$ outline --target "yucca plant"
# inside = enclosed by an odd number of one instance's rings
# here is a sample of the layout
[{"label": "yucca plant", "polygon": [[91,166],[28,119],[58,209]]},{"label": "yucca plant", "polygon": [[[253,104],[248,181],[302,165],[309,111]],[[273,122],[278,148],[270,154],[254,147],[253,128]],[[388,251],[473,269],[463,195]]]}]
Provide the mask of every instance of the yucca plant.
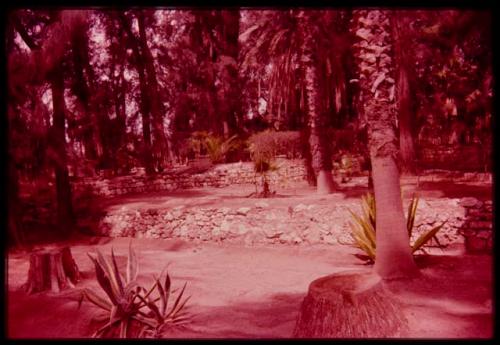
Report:
[{"label": "yucca plant", "polygon": [[[376,255],[376,208],[375,199],[372,193],[368,193],[362,197],[361,205],[363,214],[361,216],[349,210],[356,223],[350,223],[352,231],[351,235],[355,241],[356,246],[365,252],[370,262],[374,262]],[[438,231],[442,228],[448,220],[422,234],[417,239],[411,246],[412,254],[419,250],[424,251],[423,246],[434,237],[439,246],[440,245],[436,235]],[[407,222],[406,224],[409,237],[411,239],[413,233],[414,223],[419,199],[415,194],[408,207]]]},{"label": "yucca plant", "polygon": [[[96,256],[88,255],[94,264],[97,281],[108,298],[104,298],[90,289],[84,289],[79,303],[86,299],[105,311],[109,316],[109,320],[93,334],[93,337],[114,336],[117,331],[120,338],[129,338],[129,330],[133,324],[140,328],[140,336],[150,335],[157,337],[165,325],[184,322],[188,319],[181,312],[189,298],[181,302],[186,283],[183,288],[170,311],[166,312],[168,299],[170,295],[170,279],[168,272],[163,286],[157,277],[151,288],[147,290],[137,283],[138,268],[137,257],[130,245],[125,276],[120,273],[113,250],[111,248],[111,260],[105,258],[100,251],[96,250]],[[153,299],[152,294],[156,288],[160,296]],[[161,300],[160,308],[155,304]]]}]

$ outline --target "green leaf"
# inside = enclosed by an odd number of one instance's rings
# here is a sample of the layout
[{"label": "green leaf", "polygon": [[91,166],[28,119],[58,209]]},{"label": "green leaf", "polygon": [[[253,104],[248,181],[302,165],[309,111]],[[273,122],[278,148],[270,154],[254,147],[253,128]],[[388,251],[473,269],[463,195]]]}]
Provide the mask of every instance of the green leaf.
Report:
[{"label": "green leaf", "polygon": [[128,318],[124,319],[123,319],[120,324],[120,333],[119,337],[122,338],[127,338],[127,332],[129,320]]},{"label": "green leaf", "polygon": [[362,232],[369,242],[374,244],[375,246],[375,231],[370,223],[360,217],[349,209],[348,210],[359,225],[362,230]]},{"label": "green leaf", "polygon": [[167,316],[167,317],[171,315],[175,310],[180,301],[185,289],[187,282],[186,282],[183,287],[176,300],[172,309],[168,315]]},{"label": "green leaf", "polygon": [[121,277],[116,260],[114,253],[113,248],[111,248],[111,253],[113,268],[113,274],[116,280],[119,291],[122,296],[124,292],[124,290],[123,283]]},{"label": "green leaf", "polygon": [[109,321],[110,323],[117,319],[121,319],[117,316],[118,312],[118,307],[115,305],[114,304],[111,308],[109,319]]},{"label": "green leaf", "polygon": [[429,231],[421,235],[415,242],[412,247],[412,252],[414,252],[421,248],[423,245],[427,243],[430,239],[436,235],[436,234],[442,227],[447,221],[447,220],[441,224],[435,227]]},{"label": "green leaf", "polygon": [[91,302],[101,308],[107,310],[105,311],[110,311],[112,306],[109,302],[97,295],[96,293],[89,289],[84,289],[83,291],[83,295]]},{"label": "green leaf", "polygon": [[106,275],[100,263],[95,259],[89,255],[90,259],[94,262],[96,275],[97,280],[102,289],[104,290],[110,299],[113,304],[118,304],[117,299],[112,289],[110,281]]},{"label": "green leaf", "polygon": [[185,305],[191,297],[192,296],[188,296],[176,309],[174,309],[172,314],[171,317],[174,321],[176,318],[178,313],[183,309]]},{"label": "green leaf", "polygon": [[127,283],[129,283],[133,281],[137,278],[138,270],[138,266],[136,254],[132,248],[132,244],[130,240],[129,247],[129,253],[127,261],[127,265],[126,274]]},{"label": "green leaf", "polygon": [[407,223],[407,227],[409,238],[411,238],[415,219],[416,215],[417,205],[418,207],[419,198],[414,195],[410,203],[408,211]]},{"label": "green leaf", "polygon": [[97,258],[98,261],[102,269],[110,283],[111,288],[114,295],[115,299],[119,299],[118,298],[121,294],[116,278],[114,275],[113,269],[111,264],[110,263],[104,256],[100,251],[100,250],[96,248]]},{"label": "green leaf", "polygon": [[150,327],[155,328],[157,325],[156,320],[152,318],[148,317],[144,317],[139,315],[133,315],[132,318],[140,322],[149,326]]},{"label": "green leaf", "polygon": [[161,298],[161,315],[164,315],[166,304],[165,293],[162,285],[158,278],[156,278],[157,286],[158,286],[159,294]]}]

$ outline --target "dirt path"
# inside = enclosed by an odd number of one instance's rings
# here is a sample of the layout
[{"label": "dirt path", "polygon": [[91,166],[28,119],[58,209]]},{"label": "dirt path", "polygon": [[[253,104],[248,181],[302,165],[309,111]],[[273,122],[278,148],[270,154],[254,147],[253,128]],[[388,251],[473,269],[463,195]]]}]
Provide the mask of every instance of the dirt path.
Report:
[{"label": "dirt path", "polygon": [[[187,292],[191,297],[188,308],[195,317],[187,329],[169,331],[167,337],[196,338],[279,338],[291,336],[300,304],[311,281],[321,276],[347,270],[370,270],[352,255],[358,250],[347,246],[333,246],[319,245],[307,247],[276,245],[269,247],[250,247],[209,244],[195,244],[172,240],[133,239],[132,243],[139,255],[140,280],[149,286],[153,272],[158,274],[168,263],[174,286],[180,287],[184,282],[188,282]],[[490,337],[492,332],[491,256],[466,256],[458,250],[419,259],[423,275],[410,289],[400,290],[398,294],[406,306],[405,311],[410,325],[409,338],[451,338]],[[85,302],[78,312],[75,294],[70,292],[63,297],[46,294],[27,296],[18,290],[26,278],[28,267],[27,255],[11,253],[8,263],[8,336],[18,338],[72,338],[87,337],[93,332],[91,320],[97,309]],[[129,239],[97,238],[93,240],[85,239],[71,242],[72,252],[85,278],[77,287],[91,287],[98,290],[91,265],[86,253],[97,247],[107,254],[113,245],[119,264],[124,265]]]}]

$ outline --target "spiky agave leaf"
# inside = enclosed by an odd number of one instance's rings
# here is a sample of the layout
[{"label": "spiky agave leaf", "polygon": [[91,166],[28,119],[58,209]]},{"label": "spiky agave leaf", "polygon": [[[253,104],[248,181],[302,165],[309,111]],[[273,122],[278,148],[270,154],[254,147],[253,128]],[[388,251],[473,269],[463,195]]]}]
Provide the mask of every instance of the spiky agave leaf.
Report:
[{"label": "spiky agave leaf", "polygon": [[176,300],[171,310],[166,316],[165,318],[168,319],[174,320],[176,316],[177,313],[181,310],[182,310],[185,305],[190,298],[190,296],[185,299],[182,303],[179,303],[185,290],[187,283],[188,282],[186,282],[183,287]]},{"label": "spiky agave leaf", "polygon": [[96,248],[97,257],[97,261],[99,265],[109,281],[113,293],[115,297],[116,298],[122,295],[124,290],[120,290],[120,287],[119,287],[117,278],[114,271],[112,263],[107,259],[104,256],[99,249]]},{"label": "spiky agave leaf", "polygon": [[348,210],[354,219],[359,225],[362,230],[362,232],[367,239],[372,243],[376,243],[376,239],[375,230],[370,222],[365,219],[363,219],[349,209]]},{"label": "spiky agave leaf", "polygon": [[129,284],[134,281],[136,280],[138,273],[138,266],[137,257],[134,250],[132,249],[131,240],[129,243],[129,254],[127,260],[126,276],[126,280],[127,284]]},{"label": "spiky agave leaf", "polygon": [[414,223],[416,215],[417,206],[418,206],[419,199],[418,197],[414,195],[409,205],[408,211],[407,222],[407,227],[409,238],[411,238],[413,230]]},{"label": "spiky agave leaf", "polygon": [[438,231],[442,228],[447,221],[447,220],[441,224],[437,226],[425,233],[420,236],[415,242],[412,246],[412,252],[415,252],[428,242],[431,238],[435,236]]},{"label": "spiky agave leaf", "polygon": [[97,306],[107,311],[111,311],[112,304],[96,294],[96,293],[89,289],[85,288],[82,292],[82,296],[84,296],[87,300],[91,302]]},{"label": "spiky agave leaf", "polygon": [[356,242],[357,246],[361,249],[373,260],[375,259],[375,243],[370,240],[364,233],[362,229],[361,231],[359,228],[360,227],[350,223],[352,231],[352,236],[353,238]]},{"label": "spiky agave leaf", "polygon": [[125,319],[121,320],[120,325],[120,330],[119,337],[122,338],[127,338],[127,333],[129,321],[128,317],[127,319]]},{"label": "spiky agave leaf", "polygon": [[99,284],[108,296],[113,304],[118,304],[117,296],[115,294],[113,290],[112,285],[108,277],[100,263],[99,264],[98,260],[89,255],[90,258],[93,262],[95,267],[96,277]]},{"label": "spiky agave leaf", "polygon": [[124,286],[122,280],[121,274],[120,274],[116,260],[114,253],[113,248],[111,248],[111,253],[113,270],[112,273],[114,278],[115,278],[119,292],[123,295],[124,293]]}]

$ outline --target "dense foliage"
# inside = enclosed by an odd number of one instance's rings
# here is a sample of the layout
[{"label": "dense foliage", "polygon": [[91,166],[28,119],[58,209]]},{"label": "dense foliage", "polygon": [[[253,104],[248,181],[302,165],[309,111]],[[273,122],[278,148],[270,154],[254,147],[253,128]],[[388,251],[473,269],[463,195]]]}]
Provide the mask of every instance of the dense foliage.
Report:
[{"label": "dense foliage", "polygon": [[[331,170],[329,160],[338,159],[346,152],[367,156],[366,117],[362,110],[359,82],[356,77],[355,44],[360,33],[352,31],[357,17],[349,10],[190,9],[92,9],[64,10],[55,8],[46,10],[25,8],[9,11],[6,24],[9,166],[9,204],[22,208],[22,186],[44,179],[54,184],[53,204],[57,205],[57,221],[62,234],[73,227],[71,184],[73,179],[99,174],[114,175],[127,174],[135,168],[142,166],[149,175],[168,171],[172,166],[206,153],[214,163],[251,159],[247,149],[252,145],[255,158],[255,134],[273,154],[304,158],[313,184],[319,169]],[[395,34],[399,89],[408,90],[397,94],[400,117],[395,125],[401,144],[403,166],[418,161],[419,146],[427,145],[478,145],[483,147],[485,169],[489,169],[488,160],[491,144],[490,124],[492,115],[491,15],[484,11],[440,10],[398,10],[398,30]]]}]

